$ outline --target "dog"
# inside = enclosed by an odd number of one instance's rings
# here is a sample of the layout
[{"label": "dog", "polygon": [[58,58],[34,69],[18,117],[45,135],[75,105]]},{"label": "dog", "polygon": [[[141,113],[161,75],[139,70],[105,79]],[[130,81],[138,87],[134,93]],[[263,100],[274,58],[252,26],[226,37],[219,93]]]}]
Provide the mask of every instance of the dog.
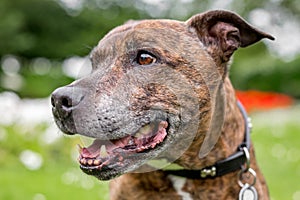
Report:
[{"label": "dog", "polygon": [[228,75],[230,59],[235,51],[240,47],[246,47],[264,38],[275,40],[272,36],[253,27],[236,14],[226,10],[212,10],[193,16],[185,22],[173,20],[152,20],[130,21],[110,31],[90,53],[92,72],[87,76],[75,81],[69,85],[56,89],[51,96],[52,110],[56,124],[65,134],[73,135],[78,134],[94,138],[94,142],[88,147],[80,147],[79,164],[84,172],[101,180],[110,180],[110,198],[114,200],[139,199],[167,199],[177,200],[204,199],[269,199],[267,184],[257,164],[249,135],[251,124],[242,106],[238,101]]}]

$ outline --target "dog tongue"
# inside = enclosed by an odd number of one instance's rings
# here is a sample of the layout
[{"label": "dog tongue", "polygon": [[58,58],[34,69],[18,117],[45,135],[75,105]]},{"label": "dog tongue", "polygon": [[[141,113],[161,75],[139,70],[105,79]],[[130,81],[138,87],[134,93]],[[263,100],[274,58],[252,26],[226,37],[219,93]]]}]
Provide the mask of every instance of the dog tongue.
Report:
[{"label": "dog tongue", "polygon": [[80,148],[79,151],[82,157],[89,158],[94,158],[98,156],[100,152],[100,148],[102,144],[102,142],[103,142],[105,141],[98,140],[96,139],[90,146],[86,148],[84,147],[78,147]]},{"label": "dog tongue", "polygon": [[146,149],[153,148],[158,144],[161,143],[167,134],[166,131],[168,124],[166,121],[162,121],[150,129],[148,128],[147,132],[142,134],[138,133],[134,136],[129,135],[123,138],[115,140],[102,140],[98,139],[94,140],[92,144],[88,147],[80,147],[80,151],[81,157],[86,158],[106,157],[108,155],[114,153],[118,149],[126,151],[131,150],[136,152],[140,152]]},{"label": "dog tongue", "polygon": [[121,139],[109,141],[110,140],[104,140],[96,139],[89,147],[85,148],[81,148],[80,152],[82,157],[89,158],[94,158],[99,156],[101,148],[104,144],[105,148],[105,149],[101,151],[111,152],[115,149],[125,147],[129,140],[130,136],[128,136]]}]

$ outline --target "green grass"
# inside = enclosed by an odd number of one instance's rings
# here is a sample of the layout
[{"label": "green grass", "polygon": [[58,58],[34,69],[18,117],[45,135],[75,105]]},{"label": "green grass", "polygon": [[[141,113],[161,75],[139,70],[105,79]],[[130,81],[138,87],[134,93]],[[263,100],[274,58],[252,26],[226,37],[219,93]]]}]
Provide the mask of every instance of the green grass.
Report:
[{"label": "green grass", "polygon": [[254,115],[253,118],[254,127],[252,137],[256,151],[256,156],[260,166],[267,180],[272,200],[283,200],[287,199],[298,200],[300,199],[300,186],[299,182],[300,178],[300,111],[299,106],[293,110],[285,113],[280,111],[274,111],[267,113],[262,113]]},{"label": "green grass", "polygon": [[[44,133],[47,129],[48,124],[32,125],[25,128],[24,125],[13,124],[13,125],[0,127],[0,200],[29,200],[76,199],[97,199],[104,200],[108,199],[108,183],[98,181],[95,177],[88,176],[81,172],[74,158],[77,154],[76,149],[76,143],[80,143],[77,138],[63,137],[51,144],[47,144],[41,140]],[[274,111],[266,113],[256,113],[252,114],[254,127],[252,135],[252,139],[256,148],[256,156],[268,183],[272,200],[283,200],[287,199],[296,200],[300,200],[300,187],[299,183],[300,175],[300,125],[299,121],[300,117],[299,106],[287,111]],[[21,153],[26,149],[38,153],[43,159],[43,163],[39,169],[31,170],[22,163],[20,159]]]},{"label": "green grass", "polygon": [[[0,157],[0,200],[33,200],[88,199],[95,199],[104,200],[108,199],[108,182],[99,182],[96,178],[86,175],[80,170],[78,165],[71,155],[75,154],[75,150],[76,143],[81,143],[76,139],[72,139],[64,137],[52,144],[47,144],[42,142],[43,134],[43,130],[45,130],[45,125],[38,125],[28,128],[18,125],[11,125],[13,126],[0,127]],[[43,159],[43,164],[38,169],[32,170],[21,162],[20,156],[24,150],[29,150],[39,154]]]},{"label": "green grass", "polygon": [[61,164],[57,166],[52,164],[39,170],[34,171],[30,171],[19,165],[7,167],[1,170],[1,186],[0,199],[6,200],[13,199],[33,199],[35,200],[50,199],[108,199],[108,188],[106,183],[98,181],[91,177],[86,176],[77,168],[67,165],[63,166]]}]

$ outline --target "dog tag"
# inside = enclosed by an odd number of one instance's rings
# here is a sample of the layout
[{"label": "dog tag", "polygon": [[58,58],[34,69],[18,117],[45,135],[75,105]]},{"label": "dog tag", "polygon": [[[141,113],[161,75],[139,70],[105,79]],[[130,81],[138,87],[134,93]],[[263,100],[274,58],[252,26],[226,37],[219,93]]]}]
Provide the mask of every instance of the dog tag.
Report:
[{"label": "dog tag", "polygon": [[246,183],[242,188],[240,191],[239,196],[239,200],[258,200],[258,197],[256,189],[252,186],[250,186],[250,185]]}]

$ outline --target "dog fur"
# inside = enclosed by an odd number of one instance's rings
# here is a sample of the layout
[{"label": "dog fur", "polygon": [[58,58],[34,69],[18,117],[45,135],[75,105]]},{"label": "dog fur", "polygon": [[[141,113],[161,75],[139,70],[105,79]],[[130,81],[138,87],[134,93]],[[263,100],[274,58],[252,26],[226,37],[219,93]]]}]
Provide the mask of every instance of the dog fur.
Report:
[{"label": "dog fur", "polygon": [[[220,200],[237,199],[241,189],[237,182],[239,170],[213,179],[193,180],[170,175],[163,170],[159,170],[141,173],[136,172],[147,167],[146,163],[149,159],[160,158],[165,158],[186,169],[201,169],[208,166],[233,154],[244,139],[244,120],[236,102],[235,92],[229,79],[228,70],[228,64],[233,53],[239,48],[248,46],[264,38],[273,39],[273,37],[249,25],[240,17],[232,12],[221,10],[216,10],[195,15],[185,22],[170,20],[153,20],[131,21],[110,31],[99,43],[91,53],[91,58],[93,69],[91,74],[67,86],[60,88],[53,92],[52,97],[53,113],[58,127],[67,134],[79,134],[97,138],[94,147],[97,143],[104,145],[106,141],[112,141],[115,145],[120,138],[127,138],[129,134],[137,132],[146,124],[151,124],[155,121],[164,121],[157,124],[159,130],[167,129],[167,136],[161,144],[149,149],[146,153],[126,154],[126,155],[114,153],[116,147],[108,146],[114,150],[107,150],[109,155],[113,155],[96,170],[83,170],[87,173],[93,175],[102,180],[112,179],[110,183],[110,199],[115,200],[137,199],[141,200],[180,199],[216,199]],[[257,174],[257,180],[255,185],[259,198],[265,200],[269,199],[267,186],[264,178],[256,163],[253,146],[250,150],[251,160],[251,167]],[[81,165],[94,161],[86,159],[99,156],[99,151],[91,148],[81,148]],[[211,120],[214,113],[219,117],[214,123],[221,128],[218,135],[211,134]],[[200,148],[204,143],[206,137],[208,137],[208,149],[199,157]],[[219,102],[224,102],[224,110],[214,109]],[[137,62],[140,58],[145,60],[146,64]],[[167,120],[168,128],[164,127]],[[94,152],[86,153],[87,149]],[[176,154],[179,150],[180,155]]]}]

